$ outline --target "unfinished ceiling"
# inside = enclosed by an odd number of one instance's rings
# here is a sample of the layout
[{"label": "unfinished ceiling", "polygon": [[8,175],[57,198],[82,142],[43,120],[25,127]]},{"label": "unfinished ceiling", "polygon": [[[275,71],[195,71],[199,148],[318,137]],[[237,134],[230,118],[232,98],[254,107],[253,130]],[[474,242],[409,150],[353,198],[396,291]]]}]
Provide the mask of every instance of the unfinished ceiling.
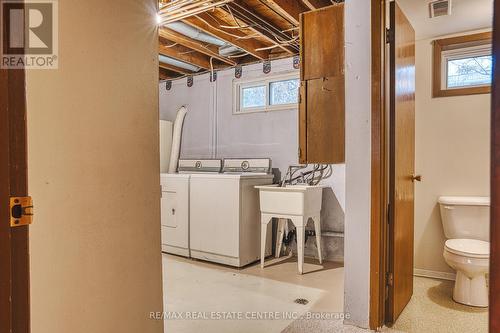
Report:
[{"label": "unfinished ceiling", "polygon": [[337,0],[172,0],[160,2],[159,23],[159,43],[160,79],[171,79],[255,62],[299,55],[299,13],[314,10],[343,1]]}]

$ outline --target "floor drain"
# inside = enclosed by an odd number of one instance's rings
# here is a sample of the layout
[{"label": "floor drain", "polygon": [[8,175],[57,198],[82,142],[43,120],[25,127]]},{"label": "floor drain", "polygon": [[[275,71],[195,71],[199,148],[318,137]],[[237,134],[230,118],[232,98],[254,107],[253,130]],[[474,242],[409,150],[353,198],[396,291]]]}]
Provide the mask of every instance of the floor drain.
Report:
[{"label": "floor drain", "polygon": [[294,302],[295,303],[299,304],[304,305],[308,304],[309,301],[307,299],[301,298],[297,298],[299,299],[295,299]]}]

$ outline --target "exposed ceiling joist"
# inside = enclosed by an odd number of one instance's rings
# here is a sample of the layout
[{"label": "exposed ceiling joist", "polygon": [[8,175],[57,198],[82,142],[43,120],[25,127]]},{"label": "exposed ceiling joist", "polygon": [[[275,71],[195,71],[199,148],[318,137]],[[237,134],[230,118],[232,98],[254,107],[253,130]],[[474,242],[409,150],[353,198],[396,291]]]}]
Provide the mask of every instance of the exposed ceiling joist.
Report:
[{"label": "exposed ceiling joist", "polygon": [[309,8],[305,6],[302,2],[298,1],[280,0],[260,0],[273,10],[280,15],[285,18],[291,23],[298,27],[299,23],[299,17],[300,13],[304,12],[309,10]]},{"label": "exposed ceiling joist", "polygon": [[159,66],[161,68],[168,70],[184,75],[188,75],[194,73],[186,69],[182,68],[169,64],[164,63],[160,61]]},{"label": "exposed ceiling joist", "polygon": [[161,20],[161,23],[164,24],[177,21],[190,16],[205,12],[229,2],[234,0],[179,0],[177,1],[170,1],[161,6],[160,7],[159,15]]},{"label": "exposed ceiling joist", "polygon": [[326,6],[332,5],[332,2],[329,0],[302,0],[307,7],[311,10],[315,10]]},{"label": "exposed ceiling joist", "polygon": [[281,31],[281,30],[267,22],[267,20],[254,12],[243,0],[235,0],[231,3],[227,4],[233,16],[245,25],[249,26],[250,29],[261,35],[273,44],[290,54],[296,54],[299,48],[292,44],[286,44],[286,41],[291,40],[291,36]]},{"label": "exposed ceiling joist", "polygon": [[[245,34],[239,33],[234,29],[231,31],[226,31],[225,29],[219,28],[219,23],[210,16],[204,13],[192,17],[188,17],[182,21],[202,31],[240,48],[241,49],[255,57],[262,60],[269,58],[270,51],[266,50],[257,51],[257,49],[267,46],[254,39],[244,39]],[[237,37],[241,35],[241,38]]]},{"label": "exposed ceiling joist", "polygon": [[181,50],[177,47],[168,47],[160,42],[159,49],[159,54],[167,56],[196,66],[207,70],[211,68],[210,63],[209,57],[203,54],[193,51],[187,52],[185,50]]},{"label": "exposed ceiling joist", "polygon": [[167,28],[160,28],[159,33],[160,37],[162,37],[179,44],[218,60],[219,60],[231,66],[237,65],[235,61],[219,55],[217,47],[212,45],[206,44],[205,45],[200,42],[183,35],[175,31],[171,30]]},{"label": "exposed ceiling joist", "polygon": [[174,79],[182,76],[177,73],[160,67],[159,70],[159,76],[160,80],[165,80]]}]

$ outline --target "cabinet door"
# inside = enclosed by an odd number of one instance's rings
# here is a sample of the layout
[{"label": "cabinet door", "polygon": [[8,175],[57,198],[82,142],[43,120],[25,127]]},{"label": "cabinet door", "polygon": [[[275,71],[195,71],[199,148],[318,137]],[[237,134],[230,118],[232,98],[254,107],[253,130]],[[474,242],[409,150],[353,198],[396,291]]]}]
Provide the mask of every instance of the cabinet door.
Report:
[{"label": "cabinet door", "polygon": [[303,102],[301,99],[300,116],[301,122],[300,140],[302,144],[300,149],[301,157],[301,163],[319,163],[330,164],[343,163],[345,159],[345,123],[344,100],[344,76],[330,77],[303,82],[302,92],[306,94]]},{"label": "cabinet door", "polygon": [[301,80],[304,81],[314,79],[343,75],[344,71],[344,4],[337,4],[317,10],[303,13],[300,17],[300,44],[301,66]]},{"label": "cabinet door", "polygon": [[344,61],[344,4],[337,4],[319,10],[301,14],[301,26],[300,30],[301,46],[301,79],[299,113],[299,157],[300,163],[317,163],[330,164],[343,163],[345,159],[345,90]]}]

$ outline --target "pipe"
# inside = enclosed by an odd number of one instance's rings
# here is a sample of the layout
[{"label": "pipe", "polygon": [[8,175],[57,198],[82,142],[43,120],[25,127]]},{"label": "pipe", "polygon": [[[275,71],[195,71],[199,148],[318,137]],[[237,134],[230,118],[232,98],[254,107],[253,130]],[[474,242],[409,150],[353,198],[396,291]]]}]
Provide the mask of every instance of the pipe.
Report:
[{"label": "pipe", "polygon": [[159,55],[159,60],[160,62],[168,64],[181,68],[191,71],[196,72],[200,70],[200,68],[191,64],[166,56],[162,55]]},{"label": "pipe", "polygon": [[172,149],[171,150],[170,161],[168,171],[168,173],[176,173],[177,171],[181,145],[182,130],[185,117],[187,113],[187,108],[183,105],[178,111],[173,127]]},{"label": "pipe", "polygon": [[203,32],[189,25],[182,22],[174,22],[164,25],[168,28],[181,34],[196,40],[207,43],[219,46],[222,46],[226,44],[225,42],[217,38]]}]

